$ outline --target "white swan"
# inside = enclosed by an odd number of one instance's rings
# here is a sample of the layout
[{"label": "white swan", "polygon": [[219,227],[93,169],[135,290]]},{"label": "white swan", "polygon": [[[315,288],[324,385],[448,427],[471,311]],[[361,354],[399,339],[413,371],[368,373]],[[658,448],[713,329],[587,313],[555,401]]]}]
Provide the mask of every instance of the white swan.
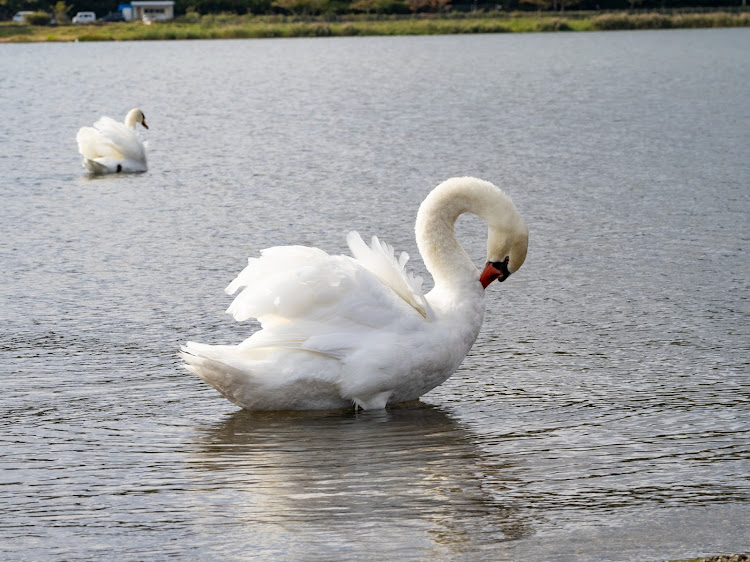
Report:
[{"label": "white swan", "polygon": [[[227,311],[238,321],[256,317],[263,327],[237,346],[187,343],[180,352],[189,369],[232,402],[248,410],[328,409],[356,406],[366,409],[384,408],[386,404],[413,400],[442,383],[456,370],[476,340],[484,316],[484,289],[495,279],[503,281],[523,264],[528,249],[528,229],[508,196],[492,184],[472,177],[453,178],[437,186],[419,207],[415,229],[418,248],[436,284],[433,290],[423,296],[420,279],[405,272],[406,254],[395,260],[392,248],[374,237],[369,248],[355,231],[346,237],[354,257],[328,254],[318,249],[299,246],[272,247],[263,251],[260,258],[249,258],[249,264],[227,288],[229,295],[241,289]],[[456,238],[453,227],[459,215],[467,211],[483,218],[489,226],[487,263],[481,275]]]},{"label": "white swan", "polygon": [[120,123],[109,117],[104,116],[97,120],[92,127],[82,127],[78,132],[76,137],[79,151],[83,157],[83,165],[91,174],[103,174],[123,172],[143,172],[147,170],[145,147],[135,129],[137,123],[148,129],[143,112],[139,108],[134,108],[127,113],[124,123]]}]

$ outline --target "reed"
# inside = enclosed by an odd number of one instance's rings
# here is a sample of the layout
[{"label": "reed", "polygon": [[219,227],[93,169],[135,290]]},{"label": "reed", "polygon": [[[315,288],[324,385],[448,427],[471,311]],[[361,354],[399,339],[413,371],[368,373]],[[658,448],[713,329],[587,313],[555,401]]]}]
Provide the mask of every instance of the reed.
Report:
[{"label": "reed", "polygon": [[746,12],[740,13],[714,12],[709,13],[661,14],[657,13],[639,14],[630,14],[626,13],[608,14],[597,16],[591,19],[592,28],[596,30],[627,30],[650,29],[689,28],[738,27],[750,26],[750,13]]},{"label": "reed", "polygon": [[61,41],[116,41],[296,37],[419,35],[607,30],[726,27],[750,26],[750,13],[712,12],[708,13],[665,14],[654,13],[640,14],[621,13],[599,14],[577,14],[564,17],[557,15],[512,13],[508,14],[460,15],[448,17],[425,17],[370,19],[362,17],[343,18],[339,21],[313,20],[279,16],[240,16],[232,14],[219,14],[203,16],[192,14],[179,20],[146,24],[140,22],[100,24],[83,26],[61,25],[54,27],[0,23],[0,42]]}]

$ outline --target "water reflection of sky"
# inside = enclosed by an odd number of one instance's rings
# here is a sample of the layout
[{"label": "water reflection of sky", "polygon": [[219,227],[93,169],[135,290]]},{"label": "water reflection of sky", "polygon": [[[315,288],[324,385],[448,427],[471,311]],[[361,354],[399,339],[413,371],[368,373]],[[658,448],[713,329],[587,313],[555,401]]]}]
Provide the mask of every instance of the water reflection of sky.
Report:
[{"label": "water reflection of sky", "polygon": [[[384,412],[334,413],[252,413],[240,411],[198,434],[196,454],[191,461],[194,476],[201,480],[203,503],[199,504],[203,515],[216,525],[226,514],[222,510],[230,504],[239,520],[230,525],[255,549],[291,557],[310,555],[326,556],[346,552],[380,552],[383,556],[448,557],[496,548],[501,542],[520,538],[532,532],[530,523],[521,519],[517,510],[499,501],[504,466],[487,463],[475,445],[473,434],[440,408],[417,404]],[[281,534],[296,538],[290,542],[279,540]],[[495,491],[486,489],[490,477]]]}]

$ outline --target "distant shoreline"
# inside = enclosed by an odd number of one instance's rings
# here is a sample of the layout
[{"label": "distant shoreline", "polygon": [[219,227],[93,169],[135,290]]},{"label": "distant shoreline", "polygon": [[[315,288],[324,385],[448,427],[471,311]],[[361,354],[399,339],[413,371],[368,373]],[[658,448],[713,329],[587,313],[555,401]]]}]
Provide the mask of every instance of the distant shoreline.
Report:
[{"label": "distant shoreline", "polygon": [[117,41],[313,37],[423,35],[568,31],[603,31],[612,30],[750,27],[750,11],[731,12],[717,11],[702,13],[632,13],[624,12],[602,13],[597,12],[535,13],[450,14],[443,16],[385,17],[341,17],[332,22],[321,17],[304,19],[279,16],[258,16],[208,15],[147,24],[140,22],[81,25],[34,26],[0,22],[0,43],[98,41]]}]

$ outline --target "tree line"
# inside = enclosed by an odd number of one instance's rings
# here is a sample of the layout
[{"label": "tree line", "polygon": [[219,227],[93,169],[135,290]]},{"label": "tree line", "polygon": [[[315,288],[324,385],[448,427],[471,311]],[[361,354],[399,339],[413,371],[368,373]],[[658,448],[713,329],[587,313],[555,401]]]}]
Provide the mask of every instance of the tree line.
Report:
[{"label": "tree line", "polygon": [[[516,11],[612,10],[702,8],[718,9],[745,5],[742,0],[729,1],[725,0],[457,0],[453,2],[449,0],[175,0],[175,16],[215,14],[223,13],[265,15],[271,14],[297,16],[336,17],[347,14],[404,15],[425,13]],[[24,10],[43,12],[53,15],[58,22],[63,23],[78,11],[94,11],[98,18],[117,10],[120,3],[127,3],[127,0],[71,0],[69,4],[62,0],[0,0],[0,19],[8,20],[18,11]]]}]

